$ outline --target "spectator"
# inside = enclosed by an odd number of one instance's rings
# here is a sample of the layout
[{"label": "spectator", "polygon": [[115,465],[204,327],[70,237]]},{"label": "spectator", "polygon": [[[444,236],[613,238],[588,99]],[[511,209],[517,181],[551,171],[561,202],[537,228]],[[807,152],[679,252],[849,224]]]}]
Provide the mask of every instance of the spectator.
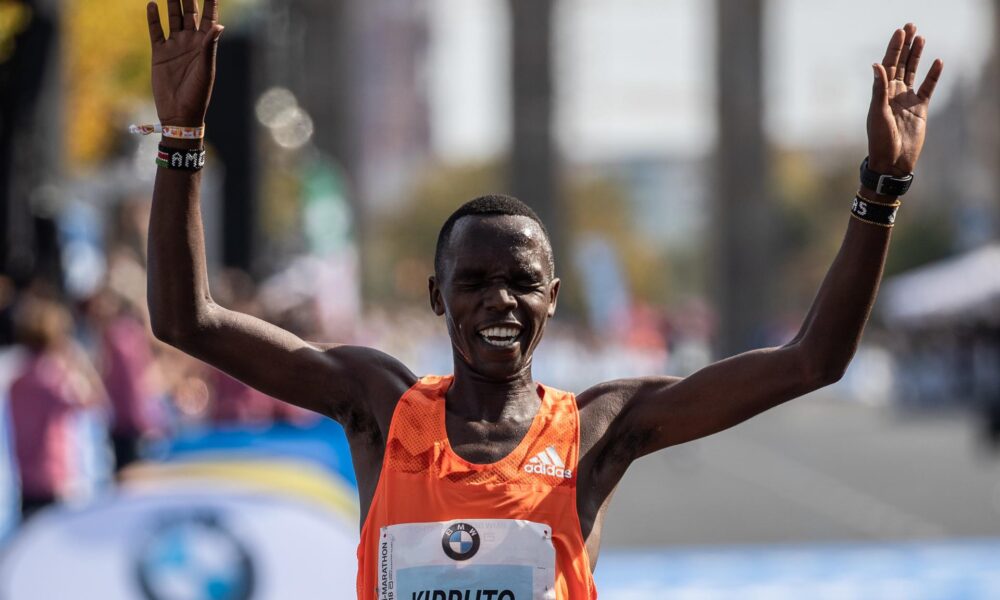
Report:
[{"label": "spectator", "polygon": [[44,506],[64,499],[71,494],[75,474],[74,455],[77,447],[73,434],[75,419],[81,411],[102,403],[104,394],[99,378],[83,352],[70,337],[72,321],[68,311],[58,302],[28,295],[21,302],[15,314],[15,337],[26,349],[28,357],[10,389],[10,407],[15,443],[15,453],[21,477],[21,508],[23,517],[27,518]]},{"label": "spectator", "polygon": [[214,423],[224,425],[241,425],[255,427],[267,427],[273,422],[275,400],[216,369],[211,369],[208,378],[213,400],[210,411],[211,419]]},{"label": "spectator", "polygon": [[90,315],[100,334],[100,373],[111,403],[111,439],[114,452],[116,473],[139,458],[141,446],[146,440],[160,433],[160,420],[157,408],[158,396],[155,384],[155,362],[150,335],[140,316],[128,308],[126,300],[110,289],[105,287],[90,301]]}]

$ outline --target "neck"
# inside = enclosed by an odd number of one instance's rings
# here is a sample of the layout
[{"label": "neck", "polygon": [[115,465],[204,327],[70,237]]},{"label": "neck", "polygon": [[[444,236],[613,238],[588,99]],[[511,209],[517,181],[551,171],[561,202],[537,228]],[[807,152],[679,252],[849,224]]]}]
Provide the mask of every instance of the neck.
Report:
[{"label": "neck", "polygon": [[520,419],[521,417],[535,415],[540,401],[531,373],[530,363],[521,371],[503,379],[488,378],[473,370],[457,356],[455,362],[455,379],[447,394],[447,410],[467,420],[495,422],[507,418]]}]

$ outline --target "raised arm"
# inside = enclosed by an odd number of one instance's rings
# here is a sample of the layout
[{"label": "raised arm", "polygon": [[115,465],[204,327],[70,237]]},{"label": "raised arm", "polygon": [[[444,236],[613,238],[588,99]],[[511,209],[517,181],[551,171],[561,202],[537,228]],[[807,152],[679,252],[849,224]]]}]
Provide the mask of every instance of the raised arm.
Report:
[{"label": "raised arm", "polygon": [[[878,289],[892,228],[851,217],[840,249],[797,336],[784,346],[751,351],[717,362],[684,379],[652,378],[607,383],[581,394],[581,405],[589,401],[585,394],[606,398],[612,409],[604,413],[617,415],[611,426],[616,435],[606,436],[610,440],[626,440],[630,447],[623,450],[633,458],[661,448],[706,436],[737,424],[776,405],[837,381],[844,373],[857,348]],[[918,91],[912,88],[917,67],[925,43],[911,23],[893,34],[882,63],[873,65],[874,77],[873,94],[867,122],[871,170],[899,177],[914,171],[923,143],[929,101],[944,64],[936,60]],[[895,197],[876,195],[874,190],[861,187],[859,196],[880,203],[894,203]]]},{"label": "raised arm", "polygon": [[[401,387],[405,389],[416,378],[392,357],[371,349],[349,346],[319,346],[305,342],[289,332],[257,318],[221,307],[212,300],[208,283],[199,195],[201,172],[157,168],[149,233],[148,298],[152,331],[160,339],[224,371],[269,395],[344,421],[379,410],[365,402],[390,397]],[[223,28],[219,23],[217,0],[205,0],[205,15],[200,19],[195,0],[167,0],[170,38],[165,38],[155,1],[146,5],[152,52],[152,85],[157,112],[163,126],[202,127],[214,83],[216,47]],[[163,144],[172,148],[201,148],[201,140],[163,139]]]}]

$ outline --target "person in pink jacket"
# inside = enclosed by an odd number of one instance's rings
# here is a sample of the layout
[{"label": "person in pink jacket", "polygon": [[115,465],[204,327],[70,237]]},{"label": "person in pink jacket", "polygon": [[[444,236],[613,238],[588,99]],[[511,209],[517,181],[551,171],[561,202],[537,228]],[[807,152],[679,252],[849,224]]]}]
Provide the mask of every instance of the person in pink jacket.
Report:
[{"label": "person in pink jacket", "polygon": [[11,384],[9,399],[15,450],[21,481],[21,506],[23,518],[27,518],[41,508],[65,498],[70,494],[75,474],[75,451],[74,425],[78,412],[104,402],[104,392],[95,370],[70,335],[72,320],[67,310],[57,302],[29,295],[21,301],[15,316],[15,337],[29,353],[20,373]]}]

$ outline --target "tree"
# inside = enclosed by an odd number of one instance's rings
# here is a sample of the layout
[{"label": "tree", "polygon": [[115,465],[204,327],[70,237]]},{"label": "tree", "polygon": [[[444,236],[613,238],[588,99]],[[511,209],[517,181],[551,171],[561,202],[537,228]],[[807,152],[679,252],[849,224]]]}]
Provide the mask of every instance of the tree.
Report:
[{"label": "tree", "polygon": [[513,194],[531,206],[547,226],[556,256],[566,256],[566,243],[561,226],[563,212],[559,208],[559,192],[557,158],[552,132],[553,110],[552,43],[554,0],[509,0],[511,24],[512,137],[511,142],[509,184]]},{"label": "tree", "polygon": [[715,292],[720,319],[720,349],[726,356],[751,348],[757,341],[759,328],[767,325],[768,291],[772,289],[772,270],[768,264],[772,221],[767,190],[769,163],[762,122],[763,106],[762,26],[764,0],[717,0],[718,143],[714,171],[716,201],[714,218],[716,273]]}]

